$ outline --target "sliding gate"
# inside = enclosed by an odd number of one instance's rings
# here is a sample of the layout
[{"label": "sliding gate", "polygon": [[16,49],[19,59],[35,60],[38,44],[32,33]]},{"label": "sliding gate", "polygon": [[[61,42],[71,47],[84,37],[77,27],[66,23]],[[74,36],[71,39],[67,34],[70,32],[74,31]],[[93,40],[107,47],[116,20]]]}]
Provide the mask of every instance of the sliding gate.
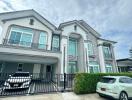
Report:
[{"label": "sliding gate", "polygon": [[21,75],[18,77],[13,77],[12,74],[7,73],[3,73],[1,74],[0,75],[0,96],[18,95],[25,95],[25,94],[27,95],[40,93],[44,93],[59,92],[68,91],[72,91],[73,88],[74,78],[75,75],[73,74],[53,74],[49,73],[43,74],[38,73],[34,74],[31,74],[30,77],[20,77]]}]

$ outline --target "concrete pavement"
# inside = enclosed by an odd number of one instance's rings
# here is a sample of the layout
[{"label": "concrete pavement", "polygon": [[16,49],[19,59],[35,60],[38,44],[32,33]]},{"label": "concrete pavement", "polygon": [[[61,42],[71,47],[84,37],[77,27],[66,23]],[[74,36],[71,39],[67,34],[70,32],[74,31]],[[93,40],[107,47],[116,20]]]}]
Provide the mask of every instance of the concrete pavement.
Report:
[{"label": "concrete pavement", "polygon": [[81,95],[77,95],[72,92],[67,92],[65,93],[61,93],[47,94],[35,95],[23,96],[9,97],[0,98],[0,100],[108,100],[100,97],[96,94],[89,94]]}]

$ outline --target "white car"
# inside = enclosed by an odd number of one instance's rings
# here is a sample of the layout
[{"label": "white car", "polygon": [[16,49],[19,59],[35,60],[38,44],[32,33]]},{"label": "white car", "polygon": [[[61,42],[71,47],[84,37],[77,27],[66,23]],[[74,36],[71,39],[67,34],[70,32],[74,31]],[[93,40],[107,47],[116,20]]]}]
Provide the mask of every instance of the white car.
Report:
[{"label": "white car", "polygon": [[9,78],[5,81],[4,85],[4,89],[16,89],[25,88],[29,88],[31,82],[31,78],[32,76],[28,73],[30,72],[16,72],[15,74],[11,75],[9,75]]},{"label": "white car", "polygon": [[125,76],[105,76],[103,77],[102,77],[101,81],[97,83],[97,86],[96,91],[99,95],[100,96],[112,97],[113,98],[119,100],[127,100],[132,98],[132,78]]}]

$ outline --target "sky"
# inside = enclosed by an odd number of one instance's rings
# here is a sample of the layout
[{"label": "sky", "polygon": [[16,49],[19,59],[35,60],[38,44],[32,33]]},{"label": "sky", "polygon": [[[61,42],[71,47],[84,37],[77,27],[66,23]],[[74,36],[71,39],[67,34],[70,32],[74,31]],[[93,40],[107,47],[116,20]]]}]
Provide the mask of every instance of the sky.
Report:
[{"label": "sky", "polygon": [[[125,58],[129,57],[129,50],[132,46],[132,0],[0,0],[0,13],[3,12],[20,10],[33,9],[35,10],[52,23],[57,26],[61,23],[64,22],[74,20],[76,19],[77,20],[83,19],[84,20],[92,27],[98,32],[102,35],[102,38],[109,39],[118,42],[114,47],[115,49],[115,55],[117,59],[121,58]],[[0,30],[1,32],[1,27]]]}]

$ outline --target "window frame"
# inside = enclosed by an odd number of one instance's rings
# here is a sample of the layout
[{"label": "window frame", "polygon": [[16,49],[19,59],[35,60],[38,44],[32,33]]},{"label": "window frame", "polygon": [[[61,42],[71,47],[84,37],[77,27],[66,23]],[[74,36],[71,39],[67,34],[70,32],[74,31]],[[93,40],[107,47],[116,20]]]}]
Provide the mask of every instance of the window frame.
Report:
[{"label": "window frame", "polygon": [[[8,38],[8,42],[6,42],[10,45],[18,46],[17,45],[19,46],[26,47],[31,47],[33,39],[33,34],[35,33],[26,32],[20,31],[22,30],[17,30],[13,29],[13,26],[10,30]],[[12,31],[21,33],[20,42],[17,44],[13,44],[9,42],[12,32]],[[31,42],[30,46],[23,45],[21,44],[22,34],[30,34],[31,36],[31,41],[29,42]],[[22,29],[24,28],[22,27],[16,27]]]},{"label": "window frame", "polygon": [[[78,72],[78,70],[77,61],[69,61],[68,64],[67,71],[69,74],[73,74],[77,72]],[[74,64],[76,66],[73,67]],[[72,66],[70,66],[71,64]]]},{"label": "window frame", "polygon": [[[113,73],[113,68],[112,64],[110,64],[106,63],[105,66],[106,72],[107,73]],[[107,72],[107,69],[106,68],[111,68],[112,71],[111,72]]]},{"label": "window frame", "polygon": [[[100,67],[98,63],[97,64],[93,64],[89,62],[89,72],[92,73],[100,73]],[[93,69],[93,72],[90,72],[90,68],[91,66],[94,70],[96,66],[97,70],[98,68],[98,72],[95,72]],[[93,62],[97,62],[95,61],[90,61]]]},{"label": "window frame", "polygon": [[[103,53],[105,58],[112,58],[112,54],[111,50],[109,46],[103,46]],[[105,53],[105,49],[109,50],[108,51],[108,54]],[[106,57],[106,55],[107,55],[107,56]]]},{"label": "window frame", "polygon": [[[38,48],[39,49],[47,49],[48,40],[48,36],[47,32],[43,31],[41,31],[39,35]],[[46,38],[46,43],[42,45],[45,45],[45,48],[41,48],[39,47],[40,43],[41,34],[43,34],[41,33],[45,34]]]},{"label": "window frame", "polygon": [[[92,41],[88,41],[87,45],[88,51],[88,56],[93,56],[95,54],[94,49],[94,45]],[[91,50],[90,51],[90,49],[91,49]],[[91,52],[93,53],[90,53]]]},{"label": "window frame", "polygon": [[[78,44],[77,46],[78,42],[77,40],[73,38],[69,38],[68,49],[68,55],[71,56],[78,56],[77,51],[78,53]],[[75,55],[70,55],[69,48],[70,50],[69,46],[70,48],[69,42],[70,44],[70,40],[73,40],[75,41],[75,47],[76,45],[75,50],[76,48],[75,53]],[[72,41],[72,42],[73,42],[74,41]]]},{"label": "window frame", "polygon": [[56,47],[55,48],[58,48],[59,51],[60,49],[60,35],[56,34],[53,34],[52,37],[52,43],[51,47],[54,52],[54,49],[54,45],[53,47],[54,40],[54,36],[57,36],[59,38],[59,42],[58,47]]}]

